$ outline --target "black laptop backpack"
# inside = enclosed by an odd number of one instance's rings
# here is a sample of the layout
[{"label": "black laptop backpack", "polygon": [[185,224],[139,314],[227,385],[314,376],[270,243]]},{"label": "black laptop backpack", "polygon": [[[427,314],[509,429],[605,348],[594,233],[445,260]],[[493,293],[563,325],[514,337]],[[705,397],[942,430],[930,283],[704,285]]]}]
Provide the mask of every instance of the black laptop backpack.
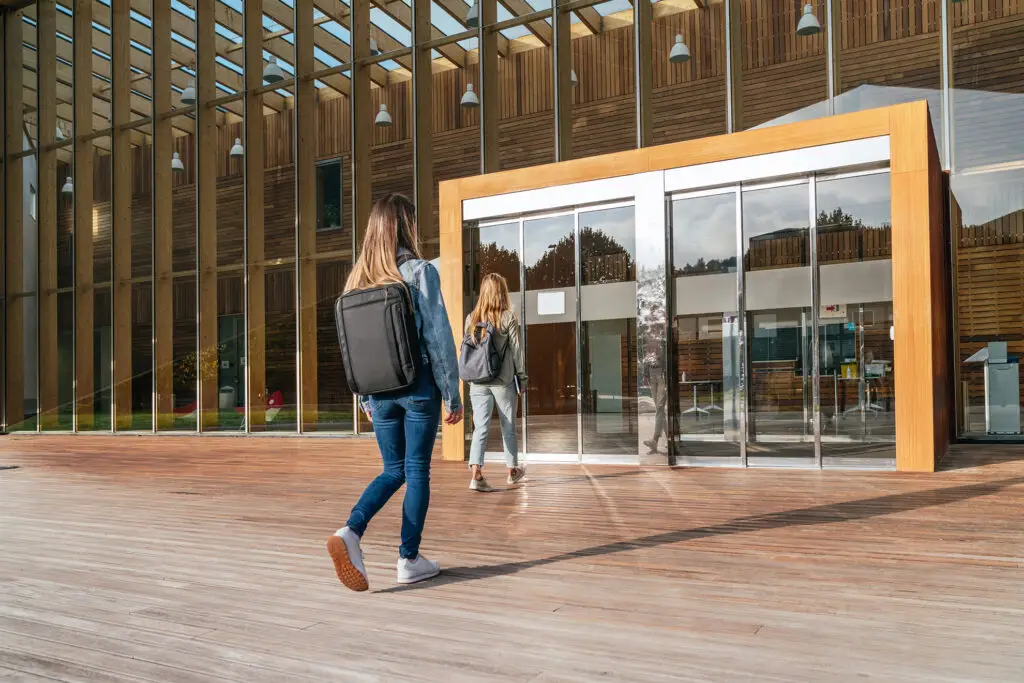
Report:
[{"label": "black laptop backpack", "polygon": [[[420,347],[412,300],[405,283],[390,283],[385,285],[368,289],[350,291],[337,298],[335,305],[335,317],[341,352],[349,388],[354,393],[365,396],[401,390],[415,384]],[[404,256],[398,259],[399,266],[412,257]]]}]

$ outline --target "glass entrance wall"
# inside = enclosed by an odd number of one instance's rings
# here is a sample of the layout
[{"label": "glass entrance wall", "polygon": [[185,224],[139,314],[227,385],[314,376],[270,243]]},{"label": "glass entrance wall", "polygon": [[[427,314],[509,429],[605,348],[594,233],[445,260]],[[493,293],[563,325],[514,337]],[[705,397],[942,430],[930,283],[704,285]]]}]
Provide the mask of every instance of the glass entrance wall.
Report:
[{"label": "glass entrance wall", "polygon": [[[577,193],[561,187],[505,204],[492,197],[488,210],[521,205],[529,214],[467,223],[466,311],[473,306],[480,279],[490,271],[505,275],[523,326],[529,382],[519,421],[520,446],[526,461],[593,462],[693,465],[890,468],[895,466],[895,370],[889,172],[877,165],[843,174],[806,172],[784,180],[759,179],[695,191],[666,192],[664,180],[652,190],[637,176],[633,201],[537,209],[574,200]],[[499,459],[503,446],[494,420],[486,443],[489,457]],[[658,331],[644,327],[660,319]]]}]

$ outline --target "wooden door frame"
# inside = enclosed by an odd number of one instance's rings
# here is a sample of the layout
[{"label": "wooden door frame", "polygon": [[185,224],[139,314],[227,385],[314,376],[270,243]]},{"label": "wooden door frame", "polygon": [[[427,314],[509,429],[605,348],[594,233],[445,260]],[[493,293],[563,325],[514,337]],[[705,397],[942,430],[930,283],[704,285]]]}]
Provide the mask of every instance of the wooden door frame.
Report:
[{"label": "wooden door frame", "polygon": [[[920,101],[848,114],[628,151],[446,181],[439,184],[440,270],[443,293],[457,344],[461,337],[464,316],[463,295],[464,267],[462,205],[465,200],[574,183],[664,170],[889,135],[890,157],[894,326],[897,331],[894,344],[896,411],[896,462],[898,471],[931,472],[945,454],[950,438],[950,370],[948,366],[949,293],[945,276],[942,173],[926,101]],[[464,461],[465,422],[443,428],[442,457],[446,460]]]}]

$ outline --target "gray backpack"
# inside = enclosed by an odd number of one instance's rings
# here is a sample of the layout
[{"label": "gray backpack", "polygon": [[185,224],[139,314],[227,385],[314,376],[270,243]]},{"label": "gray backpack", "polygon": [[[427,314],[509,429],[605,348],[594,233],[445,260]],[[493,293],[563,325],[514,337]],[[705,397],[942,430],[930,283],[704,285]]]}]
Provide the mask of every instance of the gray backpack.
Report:
[{"label": "gray backpack", "polygon": [[[489,323],[477,323],[477,329],[467,332],[462,342],[459,363],[459,375],[464,382],[479,383],[485,383],[493,381],[500,375],[508,345],[499,353],[497,346],[496,333],[494,327]],[[478,330],[482,332],[478,335]]]}]

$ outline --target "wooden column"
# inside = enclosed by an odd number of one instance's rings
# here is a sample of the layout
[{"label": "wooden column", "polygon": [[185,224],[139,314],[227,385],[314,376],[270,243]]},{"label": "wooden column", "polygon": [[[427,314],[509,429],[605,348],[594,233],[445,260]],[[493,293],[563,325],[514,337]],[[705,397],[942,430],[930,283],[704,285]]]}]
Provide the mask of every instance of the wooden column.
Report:
[{"label": "wooden column", "polygon": [[[152,31],[153,49],[153,103],[155,119],[153,126],[153,181],[152,185],[153,245],[153,307],[155,394],[156,430],[169,430],[173,428],[173,265],[172,174],[171,167],[173,150],[172,121],[159,115],[171,111],[171,40],[169,31]],[[153,22],[155,26],[168,26],[170,21],[170,0],[153,0]]]},{"label": "wooden column", "polygon": [[215,2],[199,2],[196,25],[197,45],[197,120],[196,125],[197,147],[196,191],[197,203],[198,284],[198,387],[199,427],[200,431],[217,425],[219,417],[218,408],[218,311],[216,159],[218,148],[217,111],[207,104],[216,97],[215,26]]},{"label": "wooden column", "polygon": [[[441,183],[439,187],[440,272],[442,287],[442,294],[445,301],[450,324],[456,339],[460,338],[465,316],[463,291],[463,259],[462,193],[459,186],[460,180],[452,180]],[[442,456],[443,460],[460,461],[465,460],[465,438],[466,420],[456,425],[442,424]]]},{"label": "wooden column", "polygon": [[74,251],[75,273],[75,428],[79,431],[93,430],[94,425],[94,312],[95,304],[93,247],[94,161],[94,146],[90,136],[93,130],[93,74],[92,34],[93,0],[75,0],[73,53],[74,59],[74,130],[75,134],[73,174],[74,182]]},{"label": "wooden column", "polygon": [[57,265],[57,223],[58,199],[63,180],[57,178],[57,150],[52,147],[56,142],[57,113],[56,104],[56,0],[40,0],[37,5],[38,39],[39,149],[38,172],[38,259],[39,371],[39,420],[41,430],[52,430],[58,427],[58,368]]},{"label": "wooden column", "polygon": [[890,108],[892,247],[894,329],[894,365],[896,405],[896,448],[897,470],[930,472],[945,454],[951,435],[950,395],[952,382],[948,361],[948,335],[949,295],[944,274],[947,267],[942,219],[942,171],[934,141],[927,103],[923,101]]},{"label": "wooden column", "polygon": [[[361,62],[370,56],[369,40],[370,32],[369,0],[351,0],[351,39],[352,61],[350,100],[351,112],[351,158],[352,198],[351,202],[354,240],[353,251],[354,258],[361,252],[363,238],[372,204],[371,149],[375,114],[370,96],[370,67]],[[356,432],[367,430],[371,427],[360,410],[356,410]]]},{"label": "wooden column", "polygon": [[439,238],[433,215],[433,195],[434,189],[433,174],[432,95],[432,49],[423,45],[431,39],[431,3],[418,0],[413,3],[412,41],[413,49],[412,82],[413,110],[412,114],[413,124],[412,138],[413,152],[414,200],[417,208],[418,230],[418,242],[425,258],[430,259],[438,255]]},{"label": "wooden column", "polygon": [[114,132],[112,138],[112,309],[113,316],[112,349],[113,362],[112,421],[113,430],[130,430],[132,426],[132,382],[131,285],[132,230],[131,213],[132,204],[131,187],[132,162],[131,147],[131,130],[122,127],[131,122],[130,13],[130,0],[111,0],[112,53],[111,57],[112,85],[111,94]]},{"label": "wooden column", "polygon": [[729,65],[727,76],[728,104],[727,108],[728,114],[727,129],[729,133],[743,130],[743,97],[742,90],[743,38],[741,19],[741,3],[737,0],[724,0],[726,15],[726,35]]},{"label": "wooden column", "polygon": [[653,129],[653,89],[652,46],[653,16],[651,0],[634,0],[633,8],[634,26],[635,103],[636,115],[636,145],[639,149],[651,145]]},{"label": "wooden column", "polygon": [[[5,191],[4,288],[6,313],[5,336],[5,374],[4,399],[6,428],[18,427],[24,420],[24,321],[23,216],[23,162],[19,159],[7,163],[5,167]],[[4,16],[4,49],[5,125],[4,143],[7,156],[22,152],[23,88],[24,73],[22,36],[23,30],[22,11],[15,11]]]},{"label": "wooden column", "polygon": [[481,154],[481,174],[500,170],[499,131],[501,96],[501,86],[498,76],[498,33],[490,28],[497,22],[497,7],[496,0],[480,0],[480,24],[478,45],[479,73],[480,124]]},{"label": "wooden column", "polygon": [[247,310],[246,353],[245,369],[248,403],[246,407],[250,430],[263,431],[266,421],[266,332],[264,206],[264,138],[263,95],[259,91],[263,83],[263,4],[262,0],[246,0],[244,8],[244,64],[245,96],[244,100],[245,236],[247,246],[246,301]]},{"label": "wooden column", "polygon": [[553,62],[555,142],[555,161],[572,159],[572,115],[573,87],[571,81],[572,65],[571,26],[571,13],[556,8],[554,19]]},{"label": "wooden column", "polygon": [[362,62],[370,56],[369,38],[370,30],[369,0],[351,0],[351,40],[352,62],[350,102],[351,110],[351,140],[352,208],[353,230],[355,237],[355,253],[361,252],[362,240],[372,204],[372,184],[370,158],[375,113],[372,106],[371,93],[370,67]]},{"label": "wooden column", "polygon": [[295,35],[297,80],[295,94],[295,158],[297,237],[297,293],[299,368],[299,428],[304,431],[314,431],[318,423],[318,350],[316,232],[317,222],[316,194],[317,96],[314,81],[306,76],[314,71],[313,0],[297,0],[295,7]]}]

